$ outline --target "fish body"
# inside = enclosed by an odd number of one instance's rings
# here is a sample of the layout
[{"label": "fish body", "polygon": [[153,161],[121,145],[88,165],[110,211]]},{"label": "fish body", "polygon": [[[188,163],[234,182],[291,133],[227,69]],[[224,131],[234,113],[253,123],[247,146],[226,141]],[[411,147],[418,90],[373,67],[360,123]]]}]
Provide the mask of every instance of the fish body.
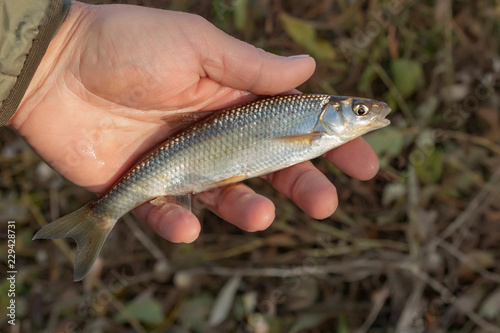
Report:
[{"label": "fish body", "polygon": [[384,118],[391,110],[385,103],[369,99],[313,94],[274,96],[219,111],[166,140],[128,171],[106,194],[76,211],[49,224],[35,234],[34,239],[62,238],[69,237],[76,239],[78,245],[75,261],[75,282],[83,279],[91,268],[107,236],[119,218],[135,207],[159,197],[190,195],[246,179],[267,174],[316,157],[340,145],[372,130],[389,125],[389,121]]}]

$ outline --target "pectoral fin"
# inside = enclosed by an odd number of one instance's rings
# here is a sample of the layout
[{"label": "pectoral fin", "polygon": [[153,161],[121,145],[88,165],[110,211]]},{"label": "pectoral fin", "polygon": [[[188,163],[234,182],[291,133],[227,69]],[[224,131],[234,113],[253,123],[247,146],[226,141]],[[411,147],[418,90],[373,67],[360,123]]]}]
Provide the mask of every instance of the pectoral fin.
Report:
[{"label": "pectoral fin", "polygon": [[277,140],[282,141],[286,143],[290,143],[305,144],[310,145],[315,141],[319,139],[325,135],[325,133],[317,131],[313,131],[308,133],[295,135],[286,136],[274,138],[273,140]]}]

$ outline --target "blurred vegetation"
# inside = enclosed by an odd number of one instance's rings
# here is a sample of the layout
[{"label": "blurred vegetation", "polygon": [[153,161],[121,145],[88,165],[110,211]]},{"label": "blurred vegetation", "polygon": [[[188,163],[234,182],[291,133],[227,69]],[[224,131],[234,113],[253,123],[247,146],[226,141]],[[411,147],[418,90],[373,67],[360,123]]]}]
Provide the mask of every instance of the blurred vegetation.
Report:
[{"label": "blurred vegetation", "polygon": [[[500,79],[500,1],[323,0],[319,1],[232,0],[199,1],[189,0],[124,0],[120,1],[85,1],[96,3],[127,3],[192,12],[203,16],[228,33],[268,51],[284,55],[310,53],[317,59],[318,67],[313,77],[299,89],[310,92],[371,97],[386,100],[392,105],[391,126],[366,136],[381,158],[381,170],[376,178],[365,183],[349,178],[323,160],[315,161],[338,188],[340,203],[337,213],[322,222],[313,220],[258,178],[248,182],[255,190],[273,199],[277,207],[276,220],[268,230],[256,233],[243,232],[201,208],[196,210],[204,222],[201,237],[192,244],[175,245],[161,239],[130,215],[117,225],[106,243],[95,271],[81,283],[72,282],[73,271],[70,260],[74,245],[70,242],[31,242],[32,235],[43,224],[86,203],[94,196],[61,179],[30,150],[21,139],[6,128],[0,129],[0,221],[2,228],[0,247],[6,253],[5,221],[17,220],[17,326],[14,332],[163,332],[500,332],[500,116],[499,101]],[[6,309],[6,281],[0,281],[0,309]],[[6,317],[1,315],[0,329],[7,329]]]}]

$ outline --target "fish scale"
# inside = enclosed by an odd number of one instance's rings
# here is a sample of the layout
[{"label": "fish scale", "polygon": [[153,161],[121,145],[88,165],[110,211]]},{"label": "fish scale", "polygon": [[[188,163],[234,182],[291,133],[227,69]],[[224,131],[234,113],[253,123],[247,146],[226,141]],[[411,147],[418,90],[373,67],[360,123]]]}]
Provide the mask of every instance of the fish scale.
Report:
[{"label": "fish scale", "polygon": [[106,194],[76,211],[60,218],[41,229],[33,238],[40,239],[72,237],[77,241],[77,252],[75,262],[75,280],[82,280],[91,268],[107,236],[120,217],[137,206],[159,197],[190,195],[252,177],[260,176],[316,157],[369,131],[386,126],[389,122],[384,118],[391,110],[385,103],[369,99],[314,94],[269,97],[242,105],[218,111],[168,139],[129,170]]}]

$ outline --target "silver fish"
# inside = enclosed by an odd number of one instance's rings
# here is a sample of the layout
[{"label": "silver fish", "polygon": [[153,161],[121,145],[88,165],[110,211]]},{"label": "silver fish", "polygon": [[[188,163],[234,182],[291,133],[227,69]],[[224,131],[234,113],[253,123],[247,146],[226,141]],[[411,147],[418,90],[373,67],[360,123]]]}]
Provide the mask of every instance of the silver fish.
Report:
[{"label": "silver fish", "polygon": [[370,131],[387,126],[390,122],[385,117],[392,111],[386,103],[370,99],[313,94],[302,94],[267,97],[256,101],[218,111],[168,139],[128,171],[107,193],[74,212],[58,219],[44,227],[35,234],[33,239],[74,238],[77,243],[74,281],[80,281],[87,275],[98,255],[109,233],[120,217],[143,203],[166,196],[184,196],[190,199],[190,195],[253,177],[264,175],[319,156],[330,150]]}]

